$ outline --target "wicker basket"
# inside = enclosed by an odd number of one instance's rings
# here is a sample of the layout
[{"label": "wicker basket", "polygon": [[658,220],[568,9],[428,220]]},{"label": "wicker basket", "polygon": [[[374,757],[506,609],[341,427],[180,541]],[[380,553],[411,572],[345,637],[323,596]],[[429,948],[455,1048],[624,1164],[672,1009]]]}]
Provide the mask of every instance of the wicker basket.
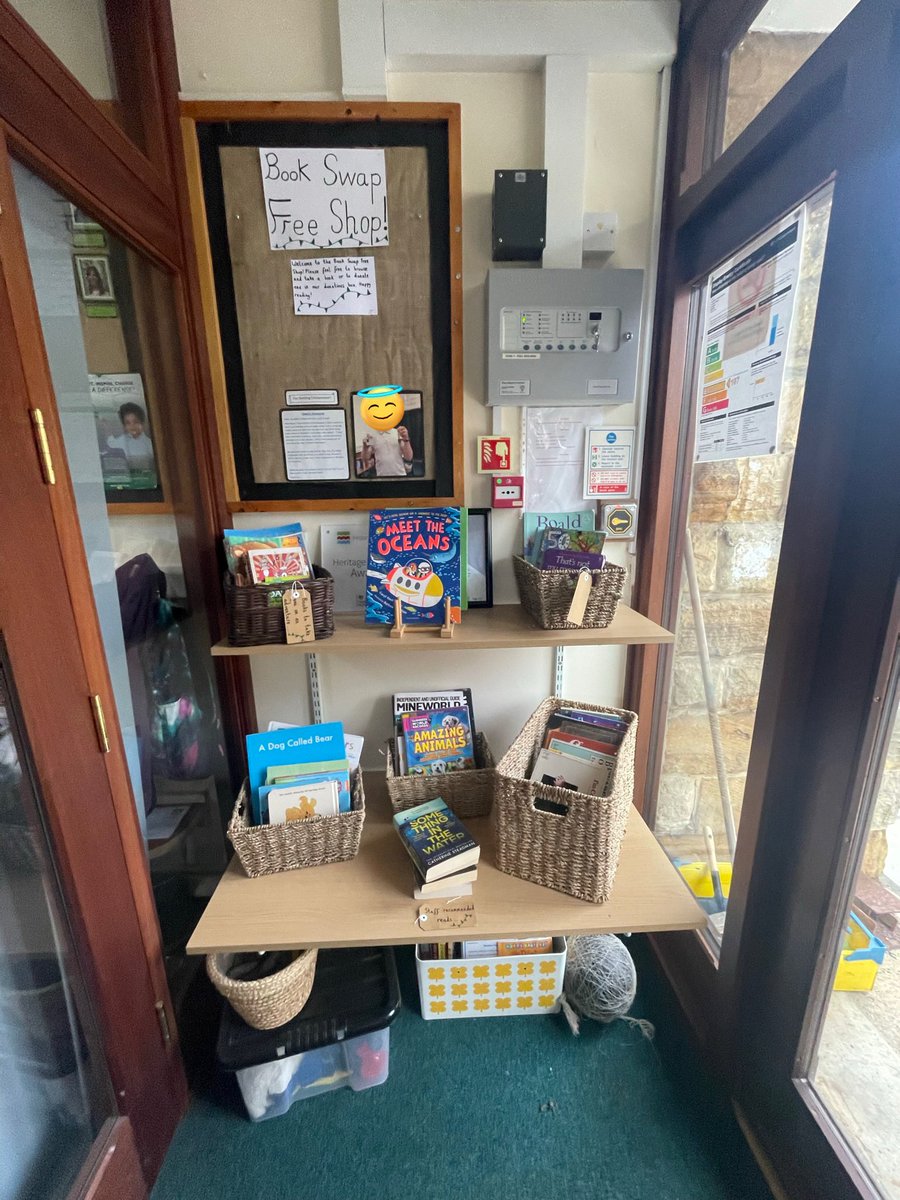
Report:
[{"label": "wicker basket", "polygon": [[387,786],[393,810],[396,813],[440,797],[456,815],[462,819],[489,815],[493,806],[496,778],[496,765],[494,757],[483,733],[477,731],[475,742],[475,769],[431,776],[399,776],[394,773],[392,753],[393,738],[385,744]]},{"label": "wicker basket", "polygon": [[307,1002],[313,986],[318,951],[314,949],[297,951],[297,956],[287,967],[259,980],[245,981],[231,978],[228,973],[234,955],[227,953],[206,956],[207,973],[212,984],[246,1023],[256,1029],[267,1030],[280,1027],[296,1017]]},{"label": "wicker basket", "polygon": [[[496,832],[496,866],[504,872],[597,904],[610,897],[633,795],[635,742],[638,722],[637,715],[629,711],[563,700],[554,697],[543,702],[527,722],[499,763],[494,812]],[[527,780],[534,755],[541,744],[549,716],[561,707],[575,707],[618,716],[631,723],[619,748],[610,795],[597,797]],[[552,807],[550,811],[538,809],[535,802]]]},{"label": "wicker basket", "polygon": [[[294,585],[256,585],[236,586],[230,574],[226,574],[225,581],[226,608],[229,626],[229,644],[239,646],[285,643],[286,639],[282,595]],[[313,565],[315,579],[308,582],[299,582],[296,586],[310,593],[316,641],[328,638],[334,635],[333,607],[334,603],[334,579],[325,568]]]},{"label": "wicker basket", "polygon": [[582,622],[578,624],[568,621],[567,617],[580,572],[567,570],[540,570],[521,556],[513,556],[513,566],[521,603],[538,625],[545,629],[605,628],[613,619],[624,589],[626,574],[625,568],[609,563],[592,572],[592,583]]},{"label": "wicker basket", "polygon": [[247,781],[243,786],[227,829],[228,836],[247,875],[254,877],[289,870],[348,860],[357,855],[365,816],[365,804],[361,771],[355,771],[351,787],[351,812],[332,816],[272,825],[252,825],[249,818],[250,800]]}]

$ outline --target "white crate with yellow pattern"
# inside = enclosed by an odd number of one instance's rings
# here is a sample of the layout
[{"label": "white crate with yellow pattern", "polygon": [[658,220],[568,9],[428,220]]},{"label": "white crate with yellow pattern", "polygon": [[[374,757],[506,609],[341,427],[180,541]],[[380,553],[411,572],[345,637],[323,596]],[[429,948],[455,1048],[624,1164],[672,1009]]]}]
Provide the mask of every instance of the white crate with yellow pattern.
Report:
[{"label": "white crate with yellow pattern", "polygon": [[426,1020],[471,1017],[528,1015],[558,1012],[566,961],[566,939],[559,937],[553,939],[553,951],[531,955],[439,960],[422,960],[416,947],[416,960],[422,1015]]}]

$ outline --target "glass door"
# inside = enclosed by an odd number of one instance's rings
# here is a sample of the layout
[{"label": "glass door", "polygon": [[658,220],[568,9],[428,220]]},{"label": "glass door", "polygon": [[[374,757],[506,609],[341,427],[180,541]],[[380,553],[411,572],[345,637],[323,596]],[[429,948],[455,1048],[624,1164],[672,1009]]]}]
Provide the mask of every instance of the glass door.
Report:
[{"label": "glass door", "polygon": [[232,798],[195,546],[196,462],[183,378],[172,279],[23,166],[13,162],[15,192],[94,599],[128,765],[131,788],[146,847],[176,1016],[202,964],[184,954],[184,945],[227,861],[225,830]]},{"label": "glass door", "polygon": [[67,1197],[105,1121],[116,1115],[114,1098],[98,1034],[96,1016],[88,1000],[81,966],[69,927],[41,810],[20,713],[14,695],[9,666],[0,652],[0,1068],[3,1080],[0,1096],[0,1200],[62,1200]]}]

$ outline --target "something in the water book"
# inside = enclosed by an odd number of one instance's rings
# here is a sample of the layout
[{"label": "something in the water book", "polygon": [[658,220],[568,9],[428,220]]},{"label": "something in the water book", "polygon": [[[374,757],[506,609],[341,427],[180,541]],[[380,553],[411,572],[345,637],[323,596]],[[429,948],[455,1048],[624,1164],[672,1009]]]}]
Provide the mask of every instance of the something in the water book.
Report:
[{"label": "something in the water book", "polygon": [[444,618],[445,600],[449,598],[451,622],[459,622],[461,607],[465,607],[465,510],[453,506],[419,509],[388,509],[371,512],[370,519],[366,597],[366,622],[392,623],[395,615],[395,601],[400,601],[402,617],[405,623],[442,625]]}]

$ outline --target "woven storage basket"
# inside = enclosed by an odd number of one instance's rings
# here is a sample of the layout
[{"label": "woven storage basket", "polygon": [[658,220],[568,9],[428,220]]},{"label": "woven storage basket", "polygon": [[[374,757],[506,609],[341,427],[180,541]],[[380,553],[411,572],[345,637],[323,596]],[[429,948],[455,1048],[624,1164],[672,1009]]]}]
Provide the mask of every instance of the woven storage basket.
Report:
[{"label": "woven storage basket", "polygon": [[206,962],[208,976],[216,989],[247,1024],[257,1029],[267,1030],[281,1027],[299,1014],[309,998],[313,985],[318,951],[313,949],[298,951],[295,959],[284,969],[262,979],[246,981],[231,978],[227,973],[233,959],[233,954],[208,955]]},{"label": "woven storage basket", "polygon": [[351,812],[331,816],[282,824],[253,826],[250,822],[250,801],[248,785],[245,780],[227,829],[228,836],[246,873],[253,877],[289,870],[348,860],[357,855],[365,816],[365,805],[361,771],[355,771],[351,786]]},{"label": "woven storage basket", "polygon": [[[509,874],[596,903],[609,899],[633,796],[635,744],[638,720],[633,712],[552,698],[543,702],[527,722],[499,763],[494,812],[497,848],[496,867]],[[619,748],[610,794],[602,798],[527,780],[534,756],[542,742],[548,718],[560,707],[573,707],[619,716],[631,723]],[[552,804],[558,811],[542,811],[534,806],[536,801]]]},{"label": "woven storage basket", "polygon": [[496,765],[494,757],[483,733],[477,731],[475,742],[475,769],[430,776],[397,776],[394,771],[392,754],[393,738],[385,746],[387,787],[393,810],[396,813],[440,797],[456,815],[462,819],[489,815],[493,806],[496,777]]},{"label": "woven storage basket", "polygon": [[531,564],[523,556],[513,556],[513,566],[521,604],[539,626],[545,629],[605,628],[613,619],[624,589],[627,571],[621,567],[607,562],[601,569],[592,572],[592,583],[582,622],[578,625],[566,620],[580,572],[567,570],[541,570]]},{"label": "woven storage basket", "polygon": [[[225,581],[226,608],[229,626],[229,644],[238,646],[285,643],[286,638],[282,597],[294,584],[236,586],[230,574],[226,574]],[[333,608],[334,602],[334,579],[325,568],[313,565],[315,579],[308,582],[298,582],[296,586],[310,593],[316,641],[328,638],[334,634]]]}]

